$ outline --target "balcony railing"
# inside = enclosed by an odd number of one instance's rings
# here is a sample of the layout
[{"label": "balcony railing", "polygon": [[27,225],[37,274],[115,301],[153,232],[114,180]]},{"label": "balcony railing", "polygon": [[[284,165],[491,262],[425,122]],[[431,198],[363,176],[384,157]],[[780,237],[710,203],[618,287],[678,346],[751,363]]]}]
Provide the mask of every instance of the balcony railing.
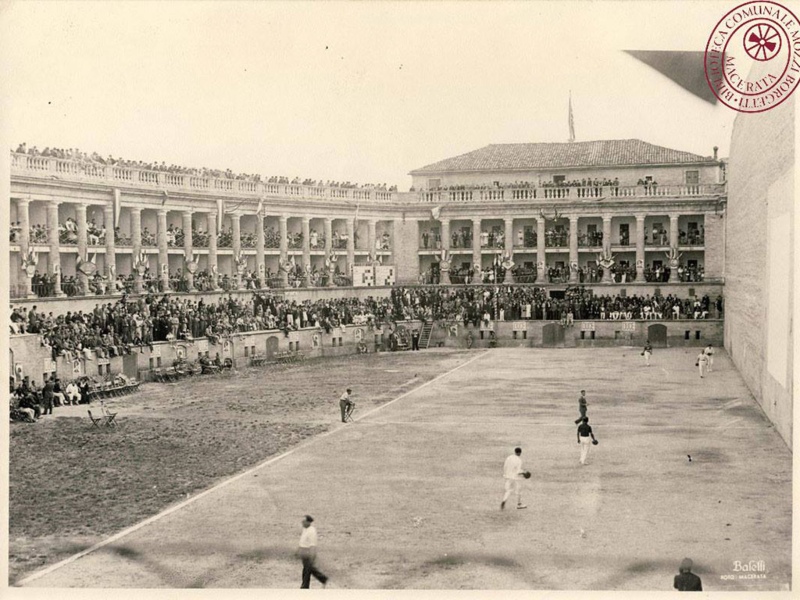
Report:
[{"label": "balcony railing", "polygon": [[90,163],[50,157],[34,156],[11,152],[11,174],[20,175],[47,176],[51,174],[63,179],[82,181],[101,181],[153,188],[203,192],[258,196],[269,195],[298,198],[348,200],[358,202],[391,202],[397,200],[397,192],[368,188],[348,188],[272,183],[233,179],[206,177],[196,175],[144,170],[134,168]]},{"label": "balcony railing", "polygon": [[416,201],[422,203],[475,202],[531,201],[536,200],[578,200],[585,199],[651,197],[692,197],[713,196],[725,193],[725,183],[718,184],[672,185],[599,186],[575,187],[537,187],[442,190],[425,190],[417,192]]}]

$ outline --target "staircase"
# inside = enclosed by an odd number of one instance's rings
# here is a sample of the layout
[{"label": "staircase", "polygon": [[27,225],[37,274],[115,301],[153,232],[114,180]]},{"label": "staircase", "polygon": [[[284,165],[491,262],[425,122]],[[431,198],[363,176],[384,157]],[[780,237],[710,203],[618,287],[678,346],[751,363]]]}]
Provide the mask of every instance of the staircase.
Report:
[{"label": "staircase", "polygon": [[420,334],[419,345],[420,349],[428,349],[429,347],[431,335],[434,323],[425,321],[423,324],[422,329]]}]

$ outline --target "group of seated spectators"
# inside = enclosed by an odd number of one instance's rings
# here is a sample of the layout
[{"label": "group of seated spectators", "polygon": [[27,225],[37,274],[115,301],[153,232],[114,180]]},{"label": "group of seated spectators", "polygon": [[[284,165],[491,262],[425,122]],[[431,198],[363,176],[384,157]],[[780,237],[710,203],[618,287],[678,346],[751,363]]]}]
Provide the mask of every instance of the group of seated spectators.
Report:
[{"label": "group of seated spectators", "polygon": [[[28,148],[26,143],[21,143],[16,150],[16,154],[25,154],[32,156],[50,157],[78,162],[84,165],[106,165],[184,175],[256,182],[262,182],[262,176],[257,174],[235,173],[230,169],[222,170],[205,168],[192,168],[171,164],[152,162],[126,160],[120,157],[115,159],[111,154],[104,158],[96,152],[87,153],[75,148],[64,149],[47,147],[40,151],[37,146]],[[307,179],[301,180],[298,176],[291,180],[283,176],[273,176],[263,180],[268,183],[289,184],[296,184],[354,189],[364,189],[382,191],[397,191],[397,186],[387,187],[385,183],[381,184],[358,184],[349,182],[338,182]]]},{"label": "group of seated spectators", "polygon": [[[213,341],[240,332],[280,329],[285,332],[304,327],[317,327],[328,331],[340,325],[426,318],[458,320],[476,324],[488,312],[491,320],[530,319],[560,319],[568,313],[575,319],[597,319],[612,318],[612,312],[624,313],[624,318],[652,318],[655,314],[664,319],[703,318],[709,314],[710,301],[707,295],[700,299],[680,299],[674,296],[597,296],[584,287],[569,288],[563,299],[552,298],[544,288],[504,285],[491,285],[471,288],[394,288],[388,298],[332,298],[299,302],[256,291],[247,300],[221,296],[216,302],[149,293],[135,298],[125,296],[113,303],[96,304],[92,311],[75,310],[61,315],[39,312],[36,305],[30,308],[12,307],[10,329],[11,334],[34,333],[41,335],[42,344],[50,348],[53,359],[59,356],[92,360],[94,352],[101,357],[122,355],[154,342],[207,337]],[[717,317],[722,313],[722,297],[717,299]]]},{"label": "group of seated spectators", "polygon": [[[592,290],[580,286],[568,288],[563,298],[552,298],[544,288],[496,285],[492,286],[465,288],[398,288],[391,291],[393,317],[397,320],[421,318],[455,320],[476,326],[482,321],[532,319],[538,320],[587,319],[707,319],[712,313],[710,297],[680,299],[675,296],[646,296],[594,295]],[[720,295],[714,304],[714,316],[721,317],[723,313],[723,300]]]},{"label": "group of seated spectators", "polygon": [[11,417],[34,423],[45,414],[53,414],[53,406],[72,405],[89,402],[89,379],[84,377],[69,383],[65,385],[58,377],[50,376],[42,387],[26,376],[17,384],[12,375],[9,388]]}]

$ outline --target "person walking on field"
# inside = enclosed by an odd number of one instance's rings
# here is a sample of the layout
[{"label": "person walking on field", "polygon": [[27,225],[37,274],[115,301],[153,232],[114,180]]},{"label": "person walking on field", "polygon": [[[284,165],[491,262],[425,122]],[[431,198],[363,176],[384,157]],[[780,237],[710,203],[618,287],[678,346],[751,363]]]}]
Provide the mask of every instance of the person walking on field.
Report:
[{"label": "person walking on field", "polygon": [[523,509],[528,507],[523,505],[521,500],[520,481],[525,476],[522,467],[522,462],[521,458],[522,448],[516,447],[513,454],[507,457],[504,464],[503,472],[505,483],[505,491],[500,508],[503,510],[507,501],[513,492],[516,496],[517,502],[517,509]]},{"label": "person walking on field", "polygon": [[356,404],[351,400],[351,394],[352,390],[348,388],[342,395],[339,400],[341,415],[341,419],[344,424],[350,417],[353,410]]},{"label": "person walking on field", "polygon": [[696,360],[696,365],[699,369],[700,377],[704,378],[706,371],[707,371],[709,358],[705,353],[704,349],[698,356]]},{"label": "person walking on field", "polygon": [[709,373],[712,372],[714,359],[713,358],[714,353],[712,344],[708,344],[708,345],[703,352],[707,356],[708,360],[708,366],[707,370]]},{"label": "person walking on field", "polygon": [[590,445],[596,442],[591,426],[588,423],[588,417],[583,417],[581,421],[582,421],[577,430],[577,441],[581,448],[580,463],[581,465],[585,465],[589,454]]},{"label": "person walking on field", "polygon": [[588,409],[585,389],[580,391],[581,396],[579,398],[579,408],[580,416],[575,422],[576,425],[580,423],[586,416],[587,410]]},{"label": "person walking on field", "polygon": [[645,363],[649,368],[652,352],[652,348],[651,344],[649,340],[647,340],[643,350],[642,355],[645,359]]},{"label": "person walking on field", "polygon": [[312,575],[325,587],[328,580],[327,576],[321,572],[315,567],[317,540],[317,533],[316,529],[312,524],[314,520],[310,515],[305,515],[302,525],[304,529],[301,534],[298,553],[302,561],[303,567],[301,589],[309,589]]}]

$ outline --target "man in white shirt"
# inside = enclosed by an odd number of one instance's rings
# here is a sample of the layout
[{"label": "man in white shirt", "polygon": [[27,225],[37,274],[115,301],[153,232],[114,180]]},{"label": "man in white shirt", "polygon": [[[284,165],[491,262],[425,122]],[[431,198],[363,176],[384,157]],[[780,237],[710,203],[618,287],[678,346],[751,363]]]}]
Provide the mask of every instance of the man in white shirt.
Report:
[{"label": "man in white shirt", "polygon": [[704,378],[708,365],[709,358],[704,349],[698,356],[696,360],[696,365],[699,369],[701,379]]},{"label": "man in white shirt", "polygon": [[74,381],[71,381],[66,388],[66,392],[67,402],[71,404],[76,405],[81,401],[81,395],[78,387]]},{"label": "man in white shirt", "polygon": [[347,422],[348,419],[351,419],[351,415],[355,407],[355,403],[351,399],[351,393],[352,391],[349,387],[342,395],[339,401],[341,414],[341,418],[343,423]]},{"label": "man in white shirt", "polygon": [[522,452],[521,448],[517,447],[512,455],[508,456],[504,463],[503,472],[505,483],[505,493],[501,505],[501,510],[505,508],[506,502],[513,492],[516,496],[517,500],[517,509],[522,509],[527,508],[521,501],[520,480],[523,476],[522,463],[520,456]]},{"label": "man in white shirt", "polygon": [[317,534],[316,528],[312,525],[314,518],[306,514],[302,523],[304,529],[301,534],[298,553],[302,561],[303,565],[302,580],[301,589],[310,589],[310,581],[312,574],[325,587],[328,577],[318,570],[314,565],[316,558]]},{"label": "man in white shirt", "polygon": [[707,369],[709,373],[712,371],[713,365],[713,348],[712,344],[708,344],[708,346],[704,349],[703,353],[707,356],[708,362]]}]

